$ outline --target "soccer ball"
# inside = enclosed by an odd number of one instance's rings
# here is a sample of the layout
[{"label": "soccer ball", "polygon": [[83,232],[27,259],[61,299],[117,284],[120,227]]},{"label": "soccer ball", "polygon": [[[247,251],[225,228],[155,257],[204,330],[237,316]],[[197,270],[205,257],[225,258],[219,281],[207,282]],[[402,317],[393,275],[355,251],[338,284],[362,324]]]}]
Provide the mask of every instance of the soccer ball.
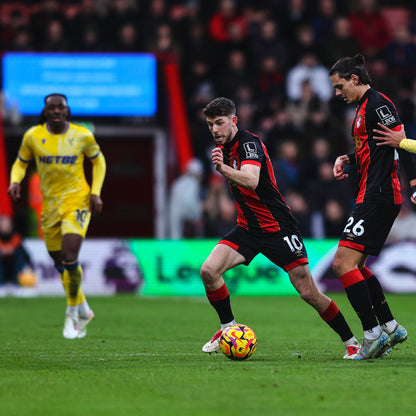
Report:
[{"label": "soccer ball", "polygon": [[257,346],[257,339],[253,330],[247,326],[242,324],[236,324],[226,328],[222,333],[220,340],[220,348],[224,355],[233,360],[245,360],[253,354]]}]

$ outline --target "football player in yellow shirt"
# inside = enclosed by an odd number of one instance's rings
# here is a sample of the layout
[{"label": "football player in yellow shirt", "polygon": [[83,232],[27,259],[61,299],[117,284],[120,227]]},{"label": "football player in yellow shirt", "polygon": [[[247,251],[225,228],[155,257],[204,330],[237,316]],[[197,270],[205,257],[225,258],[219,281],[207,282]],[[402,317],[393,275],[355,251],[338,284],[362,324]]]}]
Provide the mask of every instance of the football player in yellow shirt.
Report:
[{"label": "football player in yellow shirt", "polygon": [[[45,97],[44,101],[45,105],[42,111],[39,124],[28,129],[24,135],[18,156],[11,169],[11,183],[8,193],[16,203],[21,197],[21,182],[25,175],[29,162],[34,159],[39,176],[42,195],[42,230],[47,249],[61,277],[67,298],[67,305],[63,336],[69,339],[86,337],[86,327],[94,315],[88,304],[81,287],[83,271],[78,261],[78,255],[89,224],[91,215],[101,212],[103,204],[100,195],[105,175],[106,167],[105,159],[93,135],[88,129],[69,122],[70,112],[65,95],[54,93]],[[84,155],[92,162],[92,180],[91,189],[85,178],[84,169]]]}]

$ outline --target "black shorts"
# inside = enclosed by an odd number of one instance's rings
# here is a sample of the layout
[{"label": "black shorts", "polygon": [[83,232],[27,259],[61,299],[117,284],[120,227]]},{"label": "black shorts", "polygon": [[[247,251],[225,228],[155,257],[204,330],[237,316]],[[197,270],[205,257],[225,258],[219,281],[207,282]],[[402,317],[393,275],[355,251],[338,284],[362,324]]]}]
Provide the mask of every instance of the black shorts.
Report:
[{"label": "black shorts", "polygon": [[292,269],[301,264],[308,264],[308,260],[306,250],[302,240],[302,236],[300,232],[296,227],[272,233],[255,234],[248,231],[241,227],[237,226],[222,238],[219,244],[226,244],[243,255],[246,260],[244,264],[248,265],[257,254],[261,253],[275,264],[283,269],[287,272]]},{"label": "black shorts", "polygon": [[348,219],[338,246],[344,246],[371,255],[378,255],[382,249],[393,224],[400,211],[400,205],[389,205],[367,203],[356,205]]}]

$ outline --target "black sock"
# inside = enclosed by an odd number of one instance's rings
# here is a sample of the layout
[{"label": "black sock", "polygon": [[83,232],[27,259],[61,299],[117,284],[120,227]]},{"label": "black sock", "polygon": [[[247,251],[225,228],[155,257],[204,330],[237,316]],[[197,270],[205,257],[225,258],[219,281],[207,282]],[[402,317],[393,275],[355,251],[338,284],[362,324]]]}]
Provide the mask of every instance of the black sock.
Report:
[{"label": "black sock", "polygon": [[364,332],[379,325],[372,305],[372,301],[368,287],[366,281],[362,280],[346,288],[345,289],[348,298],[353,308],[356,312],[358,316],[361,321]]},{"label": "black sock", "polygon": [[374,274],[366,280],[368,286],[374,309],[375,313],[380,324],[384,324],[389,321],[393,320],[394,318],[390,309],[382,288],[378,280]]},{"label": "black sock", "polygon": [[221,300],[211,302],[211,304],[215,309],[220,319],[221,324],[228,323],[234,320],[234,317],[231,309],[230,298],[228,295],[227,297]]}]

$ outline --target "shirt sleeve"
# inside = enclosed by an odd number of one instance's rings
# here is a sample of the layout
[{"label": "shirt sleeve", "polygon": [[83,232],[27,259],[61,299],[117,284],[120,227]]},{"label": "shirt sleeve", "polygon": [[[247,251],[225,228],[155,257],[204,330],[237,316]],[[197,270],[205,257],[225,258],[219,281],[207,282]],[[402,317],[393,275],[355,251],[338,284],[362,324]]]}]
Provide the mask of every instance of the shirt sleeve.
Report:
[{"label": "shirt sleeve", "polygon": [[23,138],[18,154],[18,159],[25,163],[29,163],[33,158],[33,153],[30,144],[30,136],[29,132],[26,132]]},{"label": "shirt sleeve", "polygon": [[92,194],[100,196],[105,176],[106,170],[106,163],[103,155],[100,151],[97,157],[91,159],[91,161],[93,166],[92,171],[92,177],[91,192]]},{"label": "shirt sleeve", "polygon": [[406,138],[401,141],[399,147],[400,145],[400,149],[402,149],[408,152],[412,153],[416,153],[416,140]]},{"label": "shirt sleeve", "polygon": [[253,140],[248,139],[241,144],[239,151],[240,160],[242,165],[247,164],[252,164],[260,166],[264,158],[264,153],[263,149],[259,140],[254,137],[253,136]]},{"label": "shirt sleeve", "polygon": [[85,134],[84,138],[85,142],[84,152],[87,157],[91,159],[97,157],[100,152],[100,148],[96,141],[94,135],[89,131]]}]

